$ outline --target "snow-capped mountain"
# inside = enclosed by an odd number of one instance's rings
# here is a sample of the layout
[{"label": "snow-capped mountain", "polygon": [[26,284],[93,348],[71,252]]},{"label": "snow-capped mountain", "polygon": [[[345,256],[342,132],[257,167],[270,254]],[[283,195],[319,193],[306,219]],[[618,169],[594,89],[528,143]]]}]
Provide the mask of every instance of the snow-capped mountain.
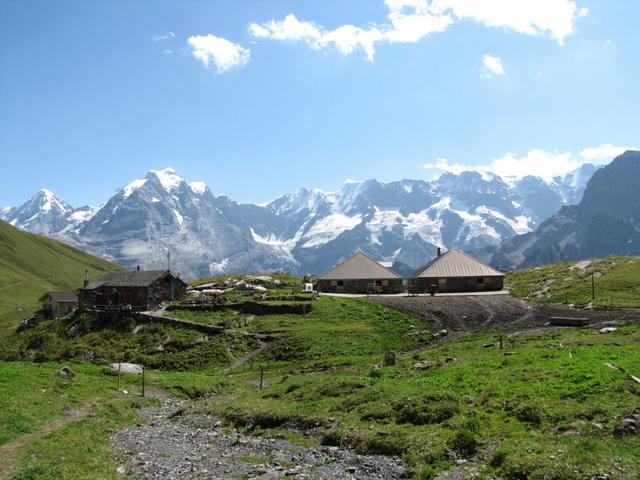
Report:
[{"label": "snow-capped mountain", "polygon": [[564,177],[548,182],[536,177],[526,177],[518,181],[507,181],[497,176],[479,172],[445,173],[435,181],[406,180],[384,183],[374,180],[348,182],[335,192],[307,189],[284,195],[265,205],[241,205],[224,196],[215,196],[203,182],[187,182],[173,169],[155,170],[119,189],[103,206],[74,209],[51,194],[40,192],[20,208],[2,209],[4,219],[21,228],[47,234],[129,267],[159,268],[167,264],[167,253],[171,254],[172,268],[188,278],[231,272],[284,270],[300,273],[320,273],[360,249],[383,261],[392,262],[398,271],[406,273],[433,257],[438,247],[474,250],[499,245],[502,240],[531,231],[569,202],[581,199],[586,182],[596,167],[587,165]]},{"label": "snow-capped mountain", "polygon": [[171,254],[173,268],[187,278],[245,269],[252,271],[286,269],[295,271],[296,263],[279,251],[256,243],[252,236],[250,227],[241,216],[237,215],[238,205],[223,196],[215,197],[203,182],[186,183],[171,167],[163,170],[151,171],[145,177],[134,181],[119,190],[90,218],[73,231],[66,230],[52,235],[126,266],[141,265],[144,269],[159,268],[168,264],[167,253]]},{"label": "snow-capped mountain", "polygon": [[577,205],[566,206],[542,223],[535,231],[506,240],[497,249],[485,251],[485,259],[506,268],[513,268],[541,264],[556,261],[571,261],[579,259],[615,255],[640,255],[640,205],[637,200],[638,196],[637,189],[640,182],[640,151],[626,151],[605,167],[595,172],[589,181],[581,199]]},{"label": "snow-capped mountain", "polygon": [[69,224],[67,217],[75,210],[69,204],[61,200],[48,190],[42,188],[29,200],[18,208],[4,208],[0,213],[2,219],[15,226],[39,234],[46,234],[61,230]]}]

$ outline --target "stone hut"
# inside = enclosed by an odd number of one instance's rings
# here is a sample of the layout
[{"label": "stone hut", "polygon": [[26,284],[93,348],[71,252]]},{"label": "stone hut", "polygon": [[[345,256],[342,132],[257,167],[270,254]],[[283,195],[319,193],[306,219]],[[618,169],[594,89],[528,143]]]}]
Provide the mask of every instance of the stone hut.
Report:
[{"label": "stone hut", "polygon": [[317,279],[317,288],[319,292],[359,294],[380,293],[402,293],[404,289],[403,279],[397,274],[374,260],[362,252],[358,252],[347,260],[337,265]]},{"label": "stone hut", "polygon": [[483,263],[466,253],[454,249],[438,256],[415,272],[409,282],[409,290],[416,293],[428,293],[432,291],[443,292],[470,292],[502,290],[504,285],[504,273]]}]

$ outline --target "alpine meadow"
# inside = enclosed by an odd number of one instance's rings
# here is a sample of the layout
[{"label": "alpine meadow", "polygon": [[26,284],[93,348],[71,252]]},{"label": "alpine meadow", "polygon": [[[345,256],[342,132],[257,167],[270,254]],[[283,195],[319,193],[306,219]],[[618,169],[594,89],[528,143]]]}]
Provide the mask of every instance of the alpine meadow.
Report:
[{"label": "alpine meadow", "polygon": [[640,132],[637,116],[640,30],[635,26],[640,4],[632,0],[408,0],[140,1],[4,0],[0,10],[0,480],[162,479],[467,480],[635,480],[640,478]]}]

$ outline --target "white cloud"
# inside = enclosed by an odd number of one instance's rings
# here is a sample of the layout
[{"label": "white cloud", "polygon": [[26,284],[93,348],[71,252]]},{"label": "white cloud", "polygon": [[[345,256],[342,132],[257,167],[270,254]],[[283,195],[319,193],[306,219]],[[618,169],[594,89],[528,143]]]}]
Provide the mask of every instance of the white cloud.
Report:
[{"label": "white cloud", "polygon": [[288,14],[283,21],[277,21],[273,20],[260,24],[253,23],[249,25],[249,30],[252,35],[257,38],[268,38],[276,40],[301,40],[313,44],[319,40],[322,35],[321,28],[310,22],[301,22],[292,14]]},{"label": "white cloud", "polygon": [[156,34],[152,36],[152,39],[157,42],[158,41],[168,40],[174,38],[175,38],[175,33],[170,31],[162,34]]},{"label": "white cloud", "polygon": [[599,164],[608,162],[617,156],[623,153],[627,150],[635,150],[635,147],[619,146],[615,146],[611,144],[602,144],[598,146],[590,148],[586,148],[581,151],[580,156],[587,162]]},{"label": "white cloud", "polygon": [[574,1],[570,0],[434,0],[432,5],[445,11],[452,11],[454,16],[460,19],[469,19],[483,24],[489,27],[505,28],[519,33],[536,36],[548,34],[562,45],[566,37],[575,31],[575,24],[578,19],[587,15],[589,11],[587,8],[579,8]]},{"label": "white cloud", "polygon": [[500,57],[493,56],[486,54],[482,57],[482,61],[484,65],[490,72],[486,76],[490,78],[494,75],[504,75],[505,71],[504,66]]},{"label": "white cloud", "polygon": [[463,172],[468,171],[484,171],[483,167],[476,167],[459,163],[449,164],[447,158],[439,158],[433,163],[427,163],[423,165],[423,168],[430,170],[435,169],[451,173],[458,175]]},{"label": "white cloud", "polygon": [[223,38],[209,34],[205,36],[193,36],[189,37],[188,42],[192,49],[192,55],[203,63],[207,68],[211,62],[215,65],[218,73],[222,73],[232,68],[244,66],[248,61],[250,57],[250,50],[243,47]]},{"label": "white cloud", "polygon": [[571,152],[550,152],[540,149],[533,149],[524,156],[519,158],[516,154],[510,152],[498,158],[493,160],[490,166],[490,171],[501,177],[519,179],[529,175],[537,176],[548,181],[552,180],[556,176],[563,176],[579,167],[583,162],[574,158]]},{"label": "white cloud", "polygon": [[516,153],[509,152],[498,158],[492,160],[490,164],[474,166],[457,163],[449,164],[447,159],[440,158],[433,162],[424,164],[423,168],[430,170],[438,170],[452,173],[457,175],[465,171],[474,171],[484,174],[492,173],[506,179],[516,180],[530,175],[539,177],[549,181],[558,176],[563,176],[578,168],[585,163],[591,163],[602,164],[610,162],[616,156],[633,147],[620,147],[609,144],[603,144],[597,147],[583,149],[578,157],[574,156],[572,152],[551,152],[540,149],[533,149],[520,158]]},{"label": "white cloud", "polygon": [[316,50],[332,46],[346,56],[360,49],[365,53],[368,60],[373,61],[376,44],[381,42],[396,43],[414,43],[431,34],[442,32],[457,21],[471,20],[487,26],[506,29],[529,35],[539,35],[548,34],[562,45],[566,37],[574,32],[576,20],[587,14],[589,9],[579,8],[573,0],[384,0],[389,11],[385,23],[378,26],[375,22],[364,28],[348,24],[329,30],[311,21],[300,21],[292,12],[282,20],[272,20],[262,23],[251,23],[248,30],[254,38],[261,39],[303,41]]}]

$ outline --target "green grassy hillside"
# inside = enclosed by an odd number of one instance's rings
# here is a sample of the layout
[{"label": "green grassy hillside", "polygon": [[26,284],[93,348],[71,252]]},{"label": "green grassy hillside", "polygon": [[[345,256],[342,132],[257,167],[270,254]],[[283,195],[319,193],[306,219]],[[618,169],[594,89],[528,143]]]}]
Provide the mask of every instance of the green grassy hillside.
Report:
[{"label": "green grassy hillside", "polygon": [[518,270],[507,275],[505,283],[514,295],[522,298],[529,297],[533,300],[548,303],[563,303],[585,305],[592,302],[592,272],[595,291],[594,306],[640,307],[640,257],[617,256],[581,262],[553,263],[544,266]]},{"label": "green grassy hillside", "polygon": [[37,299],[47,290],[74,290],[82,286],[85,269],[88,266],[90,279],[96,279],[106,272],[122,269],[117,265],[95,257],[55,240],[21,231],[0,220],[0,337],[16,327],[19,320],[27,317],[41,306]]},{"label": "green grassy hillside", "polygon": [[[637,478],[640,471],[640,444],[635,436],[615,437],[614,428],[638,406],[640,387],[631,376],[640,376],[640,325],[617,323],[618,330],[603,336],[598,328],[574,328],[525,331],[503,336],[504,350],[497,346],[501,333],[496,330],[478,332],[444,342],[430,342],[432,329],[419,319],[364,299],[323,297],[313,302],[313,311],[304,315],[245,315],[232,310],[209,312],[172,311],[177,316],[197,315],[200,323],[217,323],[223,317],[232,321],[232,328],[219,335],[205,336],[150,323],[133,332],[131,323],[90,324],[86,319],[48,321],[10,337],[5,354],[12,358],[70,362],[79,375],[71,380],[57,378],[54,373],[63,363],[35,364],[19,361],[0,364],[0,391],[12,392],[0,398],[0,425],[8,425],[0,444],[27,438],[13,461],[18,478],[116,478],[117,463],[109,455],[109,432],[115,426],[134,421],[132,409],[139,405],[140,378],[127,381],[128,397],[115,393],[115,377],[103,374],[101,367],[79,362],[87,350],[109,363],[117,357],[146,364],[148,390],[192,397],[195,410],[257,435],[285,438],[302,445],[322,444],[352,448],[362,454],[390,454],[400,456],[417,480],[430,480],[442,472],[471,467],[479,472],[478,478],[549,479]],[[78,407],[94,400],[93,415],[46,435],[39,434],[49,421],[64,419],[64,404]],[[67,394],[41,419],[40,412],[51,395]],[[248,342],[246,333],[261,334],[269,348],[256,352],[257,342]],[[396,365],[384,365],[384,352],[391,350],[397,353]],[[228,372],[221,368],[233,360],[247,359]],[[257,354],[251,358],[245,356],[248,349]],[[66,462],[54,461],[64,454]],[[3,459],[0,447],[0,478]],[[259,389],[262,370],[264,383]]]}]

